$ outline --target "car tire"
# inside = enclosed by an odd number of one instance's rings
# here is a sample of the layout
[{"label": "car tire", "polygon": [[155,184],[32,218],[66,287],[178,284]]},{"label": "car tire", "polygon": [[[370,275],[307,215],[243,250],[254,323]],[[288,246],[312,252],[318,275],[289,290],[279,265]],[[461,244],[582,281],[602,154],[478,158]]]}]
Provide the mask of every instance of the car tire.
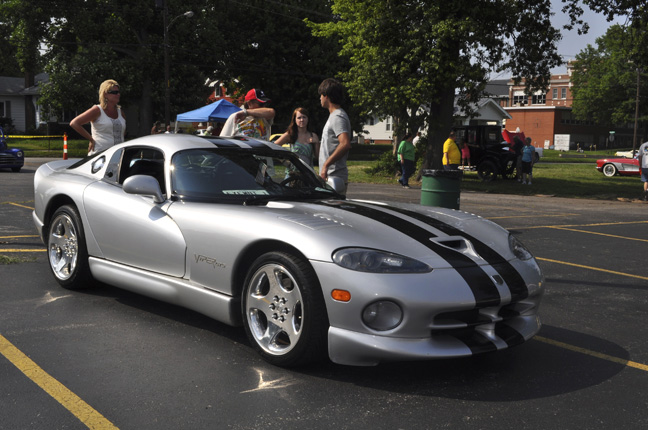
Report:
[{"label": "car tire", "polygon": [[89,287],[92,283],[92,277],[90,271],[83,227],[77,210],[72,206],[65,205],[57,209],[53,215],[49,224],[47,239],[47,252],[50,268],[59,284],[68,289],[81,289]]},{"label": "car tire", "polygon": [[515,177],[516,159],[517,158],[513,157],[505,160],[503,166],[503,170],[501,174],[503,180],[504,179],[514,179]]},{"label": "car tire", "polygon": [[615,165],[611,164],[612,163],[607,163],[602,167],[602,171],[605,176],[610,177],[615,176],[618,172],[618,170]]},{"label": "car tire", "polygon": [[480,180],[486,182],[490,182],[496,179],[498,171],[496,164],[493,162],[488,160],[479,164],[477,168],[477,174]]},{"label": "car tire", "polygon": [[321,360],[327,356],[327,337],[329,325],[325,304],[319,282],[311,266],[301,258],[283,252],[270,252],[261,256],[254,261],[247,275],[242,293],[242,305],[243,319],[246,333],[255,350],[267,361],[277,366],[288,367],[298,366]]},{"label": "car tire", "polygon": [[22,167],[14,167],[10,169],[12,170],[12,171],[17,173],[20,172],[20,171]]}]

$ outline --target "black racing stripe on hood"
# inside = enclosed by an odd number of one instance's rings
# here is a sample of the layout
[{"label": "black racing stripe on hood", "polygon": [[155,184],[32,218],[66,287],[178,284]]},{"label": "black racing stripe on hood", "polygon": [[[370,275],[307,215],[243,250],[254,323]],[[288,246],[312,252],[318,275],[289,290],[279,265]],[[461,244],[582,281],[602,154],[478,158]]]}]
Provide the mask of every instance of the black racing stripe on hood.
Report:
[{"label": "black racing stripe on hood", "polygon": [[528,297],[528,288],[524,279],[511,263],[490,247],[476,238],[442,221],[414,211],[391,206],[385,206],[381,205],[378,207],[385,207],[396,212],[403,214],[418,220],[451,236],[460,236],[471,242],[476,251],[488,264],[492,266],[505,281],[512,295],[512,301],[518,301]]},{"label": "black racing stripe on hood", "polygon": [[449,263],[463,278],[473,293],[476,303],[476,308],[495,306],[501,304],[501,298],[498,290],[490,276],[484,272],[482,268],[464,254],[438,244],[430,240],[431,237],[436,237],[433,233],[404,219],[373,207],[361,205],[346,201],[323,201],[318,203],[347,211],[373,219],[397,230],[427,247]]}]

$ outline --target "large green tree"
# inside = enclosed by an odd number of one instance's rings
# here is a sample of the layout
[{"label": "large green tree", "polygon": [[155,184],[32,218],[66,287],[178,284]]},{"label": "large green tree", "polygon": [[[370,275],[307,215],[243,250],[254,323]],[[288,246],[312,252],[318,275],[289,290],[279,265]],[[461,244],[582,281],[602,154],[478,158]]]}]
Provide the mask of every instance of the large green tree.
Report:
[{"label": "large green tree", "polygon": [[[7,72],[16,72],[15,65],[17,65],[20,72],[25,77],[25,87],[35,86],[35,76],[41,69],[40,42],[48,28],[50,15],[48,5],[37,2],[28,2],[20,0],[0,0],[0,32],[4,35],[3,46],[0,50],[4,55],[14,56],[7,58],[3,57],[2,62],[6,61],[9,66]],[[32,96],[27,96],[25,106],[26,129],[30,130],[35,128],[35,106],[32,100]]]},{"label": "large green tree", "polygon": [[[121,84],[123,94],[121,102],[126,109],[138,113],[128,118],[137,118],[135,125],[130,121],[127,128],[130,136],[147,134],[150,130],[153,119],[163,119],[164,105],[163,8],[157,7],[154,1],[104,0],[68,0],[61,4],[53,21],[47,39],[46,70],[50,76],[50,83],[45,87],[41,103],[55,113],[65,111],[82,112],[98,101],[98,89],[101,82],[107,79],[115,79]],[[170,83],[172,90],[172,112],[178,113],[188,105],[195,107],[206,97],[203,78],[197,67],[186,67],[186,52],[180,48],[181,42],[206,43],[201,37],[211,36],[213,27],[207,26],[210,30],[197,34],[194,30],[197,24],[187,19],[178,19],[169,26],[169,49],[172,67]],[[188,10],[202,7],[203,2],[167,0],[170,20]],[[206,19],[196,13],[196,20]]]},{"label": "large green tree", "polygon": [[[627,41],[632,40],[635,29],[615,25],[610,27],[604,36],[597,39],[597,47],[589,46],[576,56],[574,72],[572,77],[573,111],[578,118],[592,120],[597,123],[610,126],[634,122],[637,85],[637,73],[643,74],[644,78],[640,80],[642,94],[648,94],[647,74],[633,62],[628,62],[635,47]],[[641,118],[645,119],[646,106],[641,106]]]},{"label": "large green tree", "polygon": [[[455,95],[463,108],[479,98],[491,72],[510,70],[519,78],[525,78],[529,91],[546,87],[551,68],[561,64],[556,45],[561,35],[551,24],[551,0],[529,2],[522,0],[457,0],[453,1],[427,0],[400,1],[396,0],[333,0],[334,21],[313,26],[317,35],[332,37],[340,41],[343,47],[340,54],[350,59],[351,69],[341,71],[340,75],[348,87],[355,103],[360,105],[364,113],[396,117],[398,134],[426,123],[429,144],[424,167],[440,167],[442,145],[453,124],[453,112]],[[421,116],[420,106],[426,108]]]},{"label": "large green tree", "polygon": [[[275,131],[283,131],[295,106],[305,106],[311,109],[316,124],[323,111],[317,104],[317,84],[341,67],[343,60],[336,56],[337,48],[335,42],[321,40],[313,36],[303,19],[328,20],[327,3],[320,0],[289,0],[285,1],[259,0],[165,0],[168,11],[168,44],[170,64],[171,119],[179,113],[200,107],[207,102],[211,89],[204,84],[208,81],[223,83],[231,94],[238,96],[251,88],[261,88],[270,96],[277,111]],[[48,34],[46,61],[51,83],[44,91],[43,102],[55,112],[84,110],[96,102],[98,85],[105,79],[114,78],[123,86],[122,105],[128,110],[138,112],[138,124],[127,124],[130,137],[148,133],[154,120],[163,119],[165,87],[164,71],[163,18],[163,1],[145,0],[68,0],[63,5]],[[191,19],[181,15],[190,10],[195,13]]]},{"label": "large green tree", "polygon": [[210,79],[223,82],[233,96],[241,96],[251,88],[261,88],[272,100],[271,106],[277,110],[273,132],[278,133],[285,130],[295,108],[302,107],[309,109],[313,128],[319,134],[329,113],[320,107],[317,89],[322,80],[348,67],[346,60],[337,55],[339,48],[337,41],[318,38],[312,35],[304,19],[316,22],[328,22],[331,18],[329,1],[323,0],[221,0],[209,2],[214,12],[214,25],[218,25],[222,33],[222,40],[216,48],[209,46],[204,48],[203,62],[213,65],[209,74]]},{"label": "large green tree", "polygon": [[[648,4],[643,0],[584,0],[582,2],[596,12],[604,14],[609,22],[616,17],[625,17],[627,24],[612,26],[603,37],[597,39],[597,47],[588,46],[576,58],[572,92],[574,96],[574,112],[580,119],[591,119],[600,123],[612,126],[617,124],[634,122],[637,115],[638,126],[648,120],[648,109],[645,104],[648,91]],[[564,11],[570,13],[575,21],[583,11],[576,0],[563,0],[566,4]]]}]

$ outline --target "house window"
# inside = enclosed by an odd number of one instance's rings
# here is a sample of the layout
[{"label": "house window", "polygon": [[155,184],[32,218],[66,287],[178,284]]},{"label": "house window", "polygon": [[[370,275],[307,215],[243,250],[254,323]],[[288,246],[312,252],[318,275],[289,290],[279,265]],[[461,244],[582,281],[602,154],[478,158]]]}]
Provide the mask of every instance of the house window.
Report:
[{"label": "house window", "polygon": [[553,89],[553,93],[552,97],[553,99],[557,99],[558,97],[558,89],[556,88]]},{"label": "house window", "polygon": [[0,102],[0,117],[7,117],[7,118],[11,117],[11,105],[10,101],[3,101],[5,102]]},{"label": "house window", "polygon": [[375,121],[373,116],[371,117],[370,117],[368,121],[368,125],[371,126],[375,125]]},{"label": "house window", "polygon": [[532,104],[537,105],[542,105],[546,104],[546,95],[544,94],[536,94],[532,96]]},{"label": "house window", "polygon": [[386,131],[390,131],[391,129],[391,117],[387,117],[385,123],[386,124],[385,127],[386,127],[385,129]]},{"label": "house window", "polygon": [[527,104],[528,100],[528,97],[525,95],[514,95],[513,98],[513,106],[518,105],[522,106]]},{"label": "house window", "polygon": [[561,91],[561,97],[562,99],[566,99],[567,97],[567,88],[562,88]]}]

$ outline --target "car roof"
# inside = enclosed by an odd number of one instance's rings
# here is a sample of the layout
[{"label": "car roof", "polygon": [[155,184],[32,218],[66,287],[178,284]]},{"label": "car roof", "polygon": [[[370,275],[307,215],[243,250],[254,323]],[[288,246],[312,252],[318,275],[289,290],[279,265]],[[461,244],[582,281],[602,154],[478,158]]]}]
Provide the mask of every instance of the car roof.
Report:
[{"label": "car roof", "polygon": [[128,141],[121,144],[119,146],[126,147],[137,145],[156,147],[168,154],[171,154],[182,150],[204,148],[244,148],[242,149],[258,148],[278,150],[286,150],[277,145],[260,139],[236,136],[232,137],[199,136],[181,133],[175,134],[171,133],[167,134],[159,134],[146,136]]}]

